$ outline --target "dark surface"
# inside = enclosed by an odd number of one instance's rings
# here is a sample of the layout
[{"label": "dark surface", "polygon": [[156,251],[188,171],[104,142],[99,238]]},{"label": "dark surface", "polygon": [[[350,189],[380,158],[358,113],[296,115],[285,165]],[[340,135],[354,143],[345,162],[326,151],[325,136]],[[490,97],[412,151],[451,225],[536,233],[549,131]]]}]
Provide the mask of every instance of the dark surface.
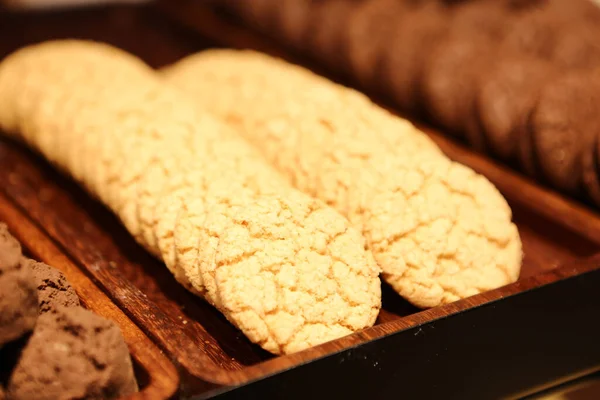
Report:
[{"label": "dark surface", "polygon": [[[515,382],[508,391],[521,390],[524,386],[580,371],[591,360],[580,352],[586,342],[574,340],[585,335],[591,312],[589,287],[580,285],[572,298],[573,288],[559,289],[565,282],[556,285],[554,302],[540,309],[547,299],[536,300],[540,291],[528,292],[529,305],[503,324],[498,323],[510,314],[496,314],[508,296],[595,269],[596,263],[582,265],[578,262],[596,253],[600,244],[600,216],[535,184],[447,139],[437,132],[426,130],[450,157],[472,167],[495,183],[511,203],[526,251],[521,280],[515,284],[442,307],[424,311],[414,309],[384,286],[384,308],[374,328],[290,356],[274,357],[252,345],[217,312],[201,300],[185,292],[162,265],[139,247],[112,214],[37,156],[10,141],[0,140],[0,180],[4,194],[54,242],[55,252],[45,253],[38,248],[36,258],[55,266],[64,264],[71,273],[67,277],[85,300],[90,278],[111,300],[110,307],[126,314],[179,366],[183,395],[207,393],[220,386],[234,386],[274,375],[234,394],[241,398],[247,389],[288,398],[317,389],[316,383],[327,383],[326,389],[310,393],[315,397],[340,397],[345,387],[355,389],[346,396],[352,398],[365,393],[407,397],[398,382],[411,380],[424,386],[422,393],[446,387],[445,398],[454,394],[449,390],[472,380],[468,374],[481,374],[483,381],[472,383],[472,391],[488,387],[495,391],[510,375]],[[176,26],[151,9],[124,7],[99,8],[71,13],[0,16],[0,56],[25,44],[57,37],[76,37],[103,40],[135,53],[155,67],[168,64],[189,53],[211,46],[256,48],[273,53],[277,51],[247,31],[230,25],[205,11],[197,12],[198,2],[181,3],[168,1],[182,19],[201,35]],[[584,364],[563,363],[565,370],[554,371],[524,350],[547,344],[543,337],[562,339],[569,327],[572,335],[568,346],[556,342],[549,355],[572,351]],[[505,366],[501,376],[485,375],[478,353],[501,357],[500,348],[514,348],[521,348],[512,361],[536,370],[529,381]],[[537,336],[517,318],[528,319],[544,318],[556,322],[558,337],[541,330]],[[12,226],[20,229],[20,240],[26,240],[34,250],[39,245],[18,222],[22,217],[12,215]],[[475,320],[463,320],[473,312],[484,312]],[[491,330],[486,324],[503,327],[507,334]],[[443,356],[425,358],[426,352],[436,350]],[[441,331],[438,338],[423,329],[432,325],[431,332]],[[460,347],[473,349],[471,353],[460,353]],[[462,381],[449,381],[450,376],[461,377]],[[131,344],[133,330],[127,330],[128,337]],[[83,271],[85,278],[72,278]]]}]

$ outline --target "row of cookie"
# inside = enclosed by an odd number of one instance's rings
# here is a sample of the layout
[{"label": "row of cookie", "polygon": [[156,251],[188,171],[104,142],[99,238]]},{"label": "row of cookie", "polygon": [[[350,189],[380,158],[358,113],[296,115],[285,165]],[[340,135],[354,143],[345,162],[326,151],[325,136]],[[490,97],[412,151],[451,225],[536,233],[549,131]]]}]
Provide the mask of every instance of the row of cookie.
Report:
[{"label": "row of cookie", "polygon": [[585,152],[595,140],[594,106],[598,79],[593,72],[600,64],[600,45],[598,41],[600,9],[588,0],[486,0],[457,2],[405,0],[328,0],[319,2],[260,0],[251,2],[226,2],[252,25],[284,40],[290,45],[314,56],[335,70],[347,73],[365,87],[384,92],[405,112],[425,115],[454,134],[463,137],[473,146],[517,165],[526,172],[556,188],[575,195],[586,193],[600,205],[597,183],[589,183],[591,174]]},{"label": "row of cookie", "polygon": [[[463,166],[450,162],[429,139],[410,124],[376,107],[363,96],[303,70],[263,56],[210,53],[205,67],[184,61],[164,75],[167,83],[136,58],[104,44],[77,41],[58,41],[24,48],[0,63],[0,126],[26,142],[72,176],[116,213],[137,241],[162,260],[184,286],[209,301],[254,342],[275,353],[289,353],[339,337],[373,324],[381,305],[378,268],[359,231],[364,232],[386,270],[384,276],[401,295],[423,308],[443,304],[515,281],[521,268],[521,243],[506,202],[487,180]],[[323,200],[317,200],[292,188],[256,150],[208,112],[230,121],[240,111],[243,125],[230,124],[254,142],[293,184]],[[177,89],[178,79],[211,86],[188,98]],[[359,229],[353,228],[341,214],[346,214]],[[186,65],[200,75],[186,74]],[[324,204],[333,204],[340,213]]]},{"label": "row of cookie", "polygon": [[[132,394],[138,390],[128,349],[118,328],[114,323],[80,307],[80,301],[75,291],[63,275],[56,269],[23,256],[20,244],[10,233],[6,225],[0,222],[0,371],[0,399],[54,399],[71,397],[83,399],[100,397],[112,399]],[[6,394],[2,385],[6,383]]]},{"label": "row of cookie", "polygon": [[29,46],[10,55],[0,63],[0,128],[26,143],[76,180],[117,215],[134,238],[150,252],[163,261],[181,284],[216,307],[253,342],[274,353],[290,353],[334,339],[373,325],[381,306],[380,272],[358,231],[350,227],[346,219],[324,203],[294,189],[249,145],[219,120],[200,110],[179,91],[162,81],[158,74],[136,57],[105,44],[72,40],[60,40]]},{"label": "row of cookie", "polygon": [[451,162],[429,138],[408,122],[376,106],[366,96],[316,75],[306,69],[257,52],[228,50],[211,50],[190,56],[162,71],[167,80],[190,94],[201,107],[226,121],[252,144],[296,187],[332,205],[362,232],[373,255],[383,272],[382,277],[402,296],[419,307],[430,307],[447,303],[515,281],[519,275],[522,255],[521,244],[516,226],[511,221],[511,210],[503,197],[487,179],[461,164]]}]

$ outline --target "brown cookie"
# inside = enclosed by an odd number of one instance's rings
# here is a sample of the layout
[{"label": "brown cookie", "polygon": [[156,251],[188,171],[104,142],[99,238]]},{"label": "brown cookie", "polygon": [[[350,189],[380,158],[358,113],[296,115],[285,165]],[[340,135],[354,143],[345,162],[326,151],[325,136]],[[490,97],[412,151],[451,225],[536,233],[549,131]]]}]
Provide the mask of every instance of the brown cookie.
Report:
[{"label": "brown cookie", "polygon": [[459,1],[455,3],[451,9],[451,18],[452,30],[467,30],[475,36],[486,36],[493,40],[498,40],[503,36],[506,30],[508,22],[508,12],[504,2],[497,0],[479,0],[477,1]]},{"label": "brown cookie", "polygon": [[447,129],[451,130],[459,136],[464,136],[468,132],[474,135],[469,141],[474,145],[481,146],[481,140],[476,131],[467,129],[473,126],[474,112],[474,103],[477,86],[478,76],[487,69],[493,55],[490,39],[484,36],[473,36],[463,31],[455,31],[439,42],[431,52],[425,63],[422,85],[422,93],[428,113],[433,120]]},{"label": "brown cookie", "polygon": [[275,6],[273,13],[273,28],[276,35],[280,36],[282,41],[292,47],[298,50],[305,50],[307,46],[305,42],[310,23],[310,14],[311,6],[314,0],[307,0],[303,1],[293,0],[274,0]]},{"label": "brown cookie", "polygon": [[500,43],[500,47],[505,51],[512,52],[521,52],[534,57],[548,58],[557,39],[559,30],[563,22],[555,14],[548,6],[542,6],[525,10],[512,18],[507,23],[506,33],[503,37]]},{"label": "brown cookie", "polygon": [[364,87],[369,87],[376,76],[375,69],[381,56],[381,50],[390,46],[393,29],[398,22],[398,18],[402,18],[402,13],[406,11],[401,7],[401,2],[394,0],[367,0],[358,4],[351,13],[342,40],[342,50],[346,55],[351,75]]},{"label": "brown cookie", "polygon": [[534,108],[531,117],[531,122],[534,150],[539,156],[539,163],[541,171],[553,186],[570,193],[576,194],[581,187],[582,171],[582,154],[584,147],[590,145],[594,134],[600,130],[600,116],[597,109],[600,99],[600,80],[597,74],[575,71],[571,73],[565,73],[558,79],[549,81],[542,89],[537,103]]},{"label": "brown cookie", "polygon": [[562,34],[557,38],[556,42],[549,55],[549,59],[560,67],[571,68],[594,68],[600,66],[600,41],[597,39],[600,38],[600,30],[597,26],[589,24],[574,24],[568,29],[563,30]]},{"label": "brown cookie", "polygon": [[23,259],[23,263],[27,265],[30,269],[37,287],[38,293],[39,313],[41,314],[55,309],[60,306],[69,307],[80,307],[80,301],[78,295],[62,273],[56,269],[43,263],[28,259]]},{"label": "brown cookie", "polygon": [[113,399],[129,395],[137,391],[137,386],[128,349],[119,329],[114,323],[82,308],[59,308],[54,311],[41,315],[34,332],[24,349],[20,358],[9,380],[7,391],[10,398],[15,400],[30,399],[78,398],[83,399]]},{"label": "brown cookie", "polygon": [[17,339],[32,330],[36,322],[38,314],[38,304],[36,287],[29,269],[21,265],[20,261],[22,256],[20,243],[9,233],[6,224],[0,223],[0,347],[9,342]]},{"label": "brown cookie", "polygon": [[344,58],[340,56],[341,39],[347,26],[348,18],[353,9],[358,6],[359,2],[350,0],[330,0],[321,2],[314,2],[310,12],[310,27],[307,40],[310,53],[318,60],[328,67],[336,70],[345,69],[343,62]]},{"label": "brown cookie", "polygon": [[242,18],[246,24],[265,33],[270,33],[269,31],[272,25],[272,21],[275,8],[277,1],[271,0],[257,0],[245,1],[229,0],[224,3]]},{"label": "brown cookie", "polygon": [[491,152],[502,159],[510,161],[517,157],[518,136],[521,132],[527,116],[537,98],[541,84],[551,76],[555,69],[550,63],[520,54],[505,54],[499,56],[480,77],[476,97],[476,112]]},{"label": "brown cookie", "polygon": [[600,177],[598,167],[598,160],[600,160],[598,156],[598,135],[597,133],[593,135],[591,146],[586,146],[583,150],[582,162],[583,166],[583,180],[584,190],[588,197],[592,200],[595,205],[600,206]]},{"label": "brown cookie", "polygon": [[436,2],[428,2],[421,6],[418,6],[404,14],[402,19],[398,21],[391,35],[390,46],[384,49],[377,69],[381,78],[380,89],[390,96],[402,111],[414,114],[419,112],[421,107],[420,100],[420,90],[424,61],[431,50],[431,46],[444,36],[448,26],[448,21],[445,15],[446,8]]}]

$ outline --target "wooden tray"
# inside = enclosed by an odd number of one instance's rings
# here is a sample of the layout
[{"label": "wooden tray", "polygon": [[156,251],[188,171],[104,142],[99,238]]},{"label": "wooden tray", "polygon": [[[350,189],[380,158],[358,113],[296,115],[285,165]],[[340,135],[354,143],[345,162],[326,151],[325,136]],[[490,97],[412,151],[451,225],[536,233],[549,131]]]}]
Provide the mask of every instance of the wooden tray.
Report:
[{"label": "wooden tray", "polygon": [[[384,286],[384,307],[375,327],[293,355],[274,357],[251,344],[214,309],[182,289],[159,262],[138,247],[112,214],[33,153],[10,141],[0,140],[0,191],[27,216],[14,213],[9,222],[13,229],[29,219],[50,239],[63,260],[68,258],[111,298],[113,304],[121,310],[178,365],[182,396],[237,398],[378,397],[387,398],[401,393],[403,397],[497,398],[522,394],[600,367],[600,347],[596,342],[600,329],[596,316],[600,301],[600,256],[594,257],[600,247],[600,216],[469,150],[433,131],[427,130],[450,157],[474,168],[494,182],[511,203],[524,245],[525,259],[521,278],[517,283],[445,306],[425,311],[416,310]],[[154,67],[170,63],[184,55],[210,46],[249,47],[279,55],[286,54],[262,38],[220,17],[198,1],[160,3],[159,10],[131,7],[106,7],[62,13],[0,16],[0,56],[24,44],[57,37],[80,37],[106,41],[141,56]],[[194,29],[189,30],[163,19],[165,12]],[[27,231],[17,231],[19,238],[32,248]],[[74,280],[78,290],[88,284]]]}]

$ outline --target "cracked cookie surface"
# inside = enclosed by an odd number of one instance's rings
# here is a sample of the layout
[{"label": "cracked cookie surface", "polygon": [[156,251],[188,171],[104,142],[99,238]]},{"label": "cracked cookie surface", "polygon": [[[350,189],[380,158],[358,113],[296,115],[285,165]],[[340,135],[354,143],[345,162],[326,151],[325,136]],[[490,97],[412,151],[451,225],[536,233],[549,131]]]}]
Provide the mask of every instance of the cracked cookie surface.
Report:
[{"label": "cracked cookie surface", "polygon": [[209,50],[190,56],[163,70],[166,80],[193,96],[200,107],[222,117],[260,151],[296,187],[326,202],[348,217],[363,234],[388,283],[407,300],[420,307],[438,306],[513,282],[519,277],[522,257],[520,238],[516,227],[511,221],[512,213],[504,198],[487,179],[464,166],[450,161],[430,139],[411,124],[377,107],[365,96],[320,77],[301,67],[253,51]]},{"label": "cracked cookie surface", "polygon": [[[381,305],[380,272],[360,233],[339,213],[319,200],[295,189],[248,144],[227,126],[207,113],[201,113],[184,94],[168,85],[147,66],[131,55],[103,44],[70,40],[43,43],[17,51],[0,63],[0,105],[8,105],[0,113],[0,125],[41,153],[59,168],[73,177],[114,212],[137,241],[164,263],[182,285],[216,307],[252,341],[275,353],[289,353],[322,343],[373,325]],[[36,96],[22,96],[24,87]]]}]

